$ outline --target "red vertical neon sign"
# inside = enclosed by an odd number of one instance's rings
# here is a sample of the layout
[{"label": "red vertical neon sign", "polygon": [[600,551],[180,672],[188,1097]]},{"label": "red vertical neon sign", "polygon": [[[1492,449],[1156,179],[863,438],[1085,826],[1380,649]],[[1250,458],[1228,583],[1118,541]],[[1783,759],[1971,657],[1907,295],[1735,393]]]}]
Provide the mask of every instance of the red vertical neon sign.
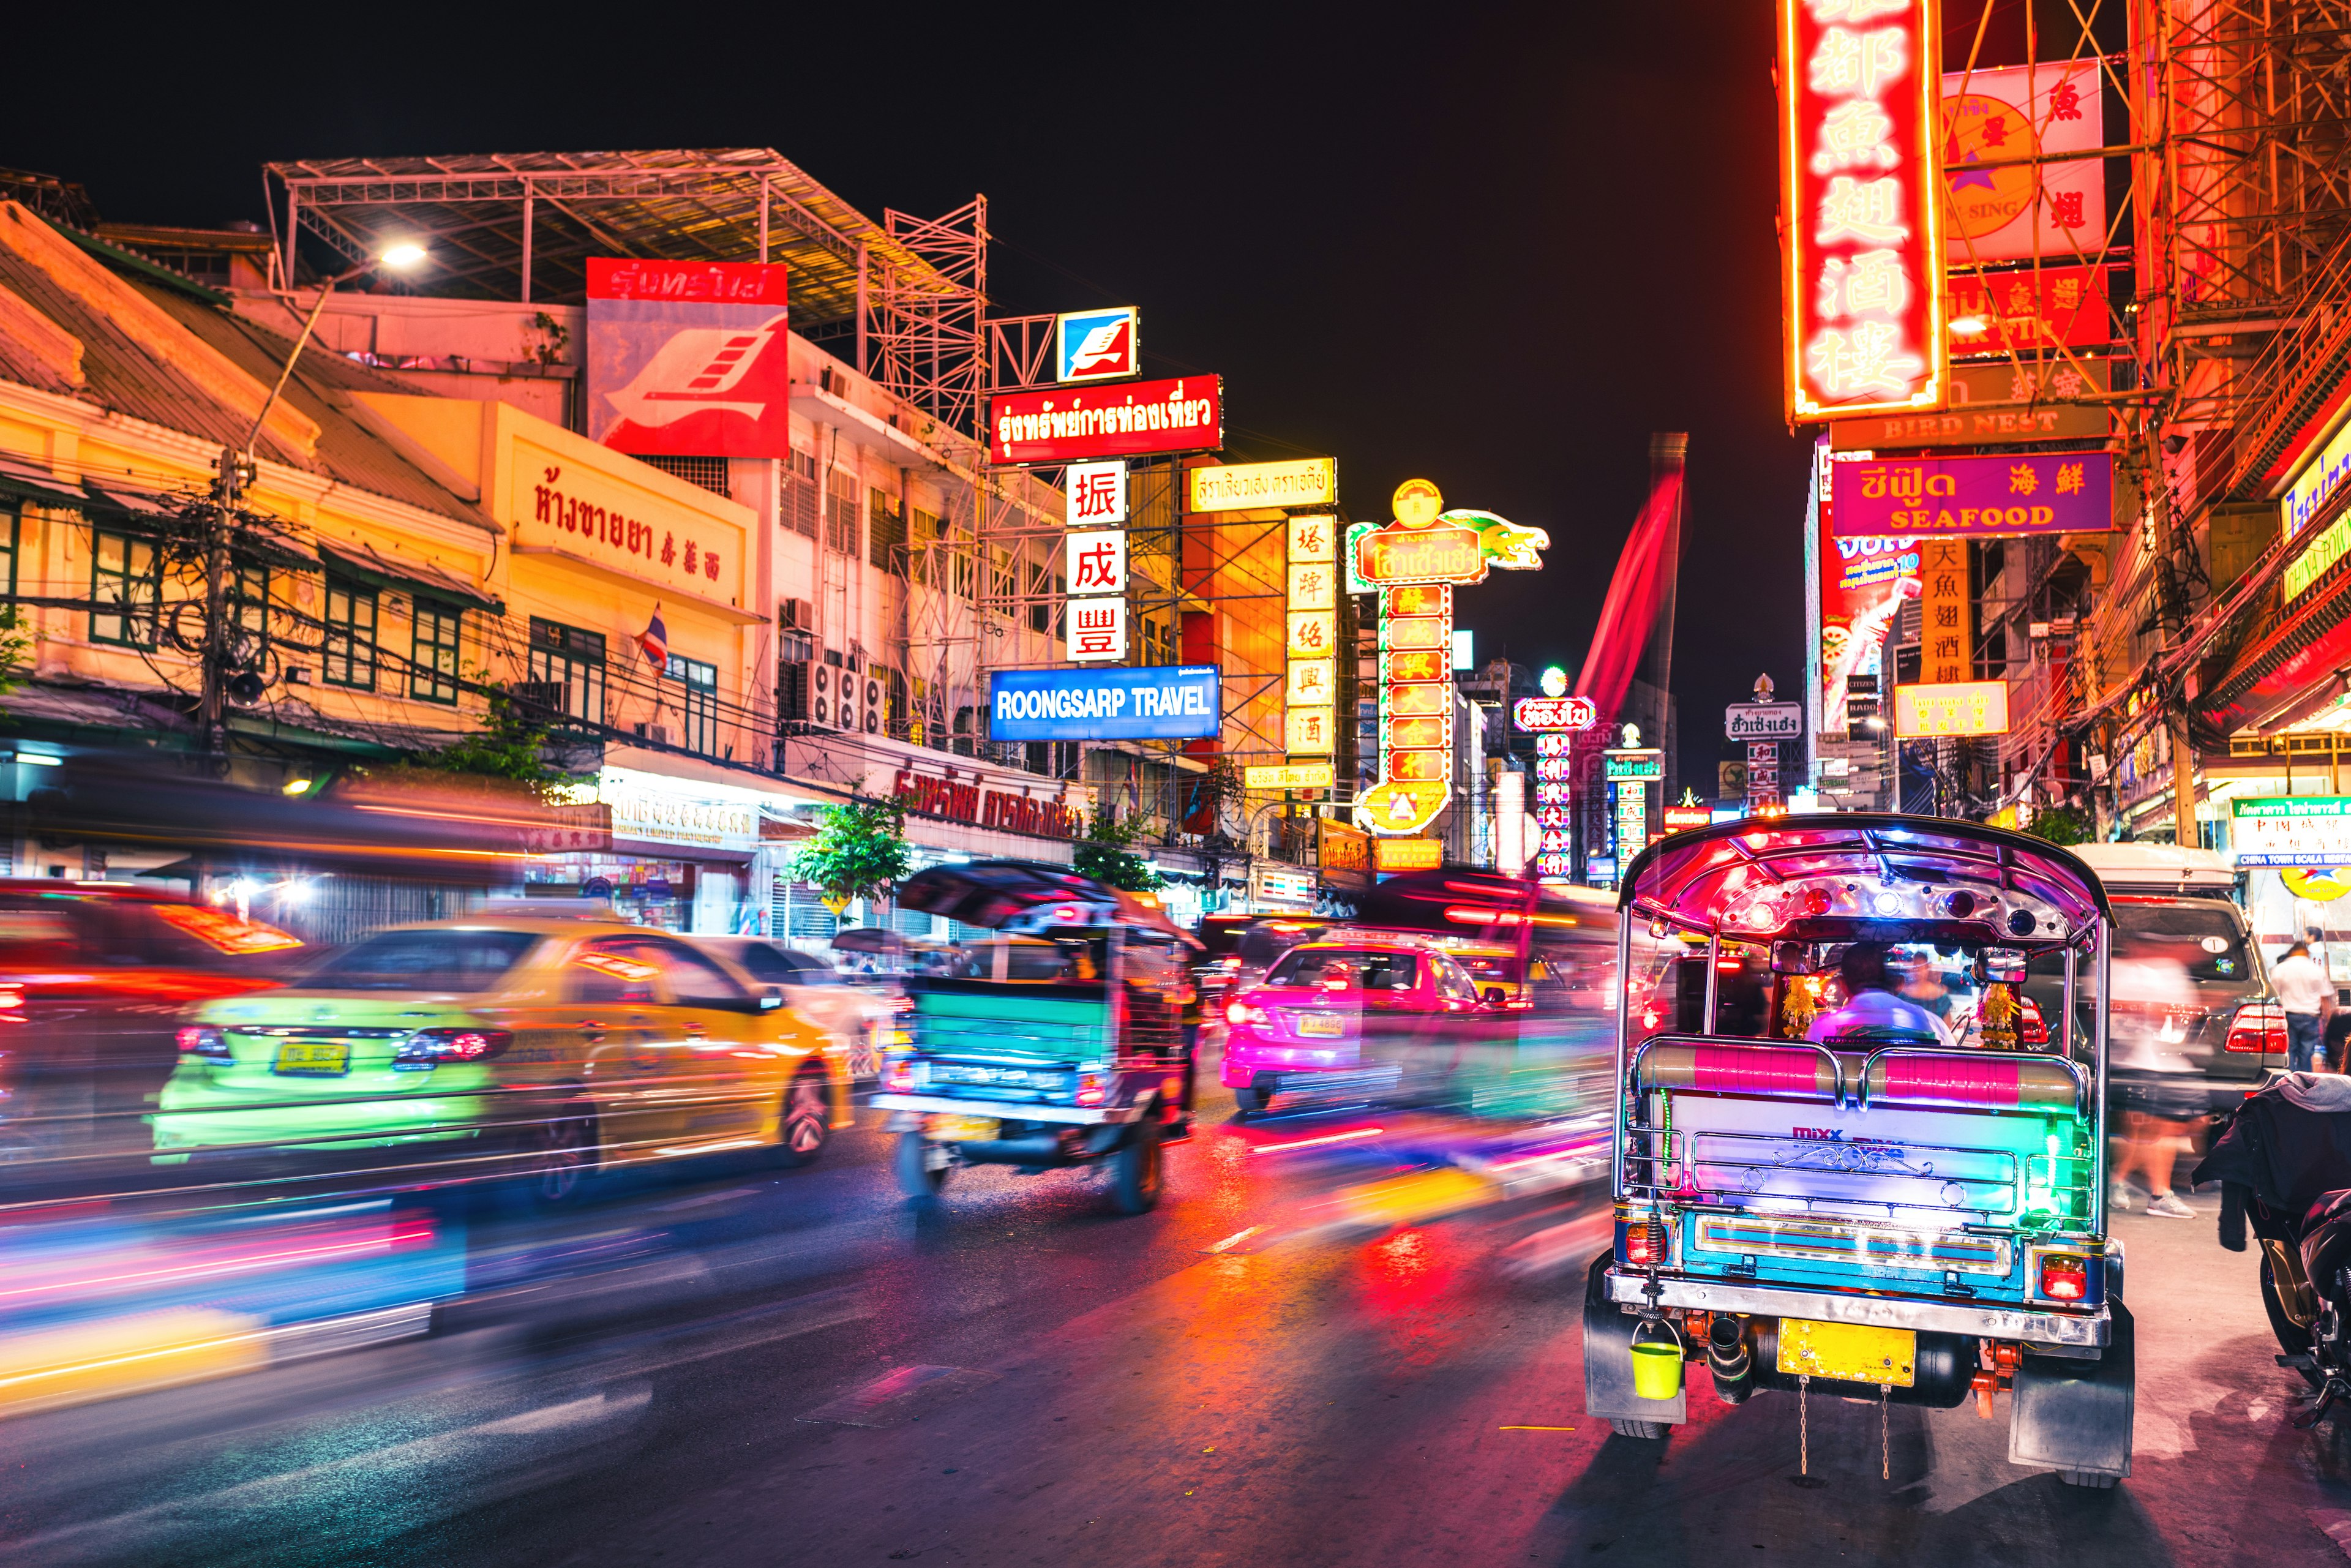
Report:
[{"label": "red vertical neon sign", "polygon": [[1949,393],[1943,319],[1944,269],[1936,132],[1939,78],[1937,0],[1780,0],[1783,250],[1786,257],[1788,412],[1792,420],[1812,421],[1942,407]]}]

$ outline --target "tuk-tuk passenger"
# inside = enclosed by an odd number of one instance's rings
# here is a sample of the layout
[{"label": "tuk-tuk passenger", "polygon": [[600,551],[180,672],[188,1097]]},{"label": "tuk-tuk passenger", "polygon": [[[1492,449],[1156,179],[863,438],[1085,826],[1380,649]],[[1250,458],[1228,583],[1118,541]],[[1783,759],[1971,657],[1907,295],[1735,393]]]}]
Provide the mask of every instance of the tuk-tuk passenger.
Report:
[{"label": "tuk-tuk passenger", "polygon": [[1846,1000],[1837,1009],[1816,1016],[1806,1033],[1806,1040],[1827,1044],[1845,1035],[1870,1030],[1896,1030],[1927,1035],[1946,1048],[1955,1044],[1949,1030],[1934,1012],[1896,994],[1887,963],[1887,945],[1880,942],[1856,942],[1848,946],[1840,958],[1839,973]]}]

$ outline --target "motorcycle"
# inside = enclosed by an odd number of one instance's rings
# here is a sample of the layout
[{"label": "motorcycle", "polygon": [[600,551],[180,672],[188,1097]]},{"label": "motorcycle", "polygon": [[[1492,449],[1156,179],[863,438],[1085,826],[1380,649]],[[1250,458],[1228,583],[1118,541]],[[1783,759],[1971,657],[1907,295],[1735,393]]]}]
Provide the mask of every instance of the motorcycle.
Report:
[{"label": "motorcycle", "polygon": [[2222,1185],[2218,1240],[2228,1251],[2245,1251],[2249,1228],[2261,1251],[2260,1283],[2266,1312],[2280,1348],[2276,1362],[2299,1373],[2316,1392],[2310,1408],[2295,1419],[2297,1427],[2314,1427],[2351,1395],[2351,1077],[2287,1073],[2241,1103],[2193,1176],[2198,1184],[2217,1180]]}]

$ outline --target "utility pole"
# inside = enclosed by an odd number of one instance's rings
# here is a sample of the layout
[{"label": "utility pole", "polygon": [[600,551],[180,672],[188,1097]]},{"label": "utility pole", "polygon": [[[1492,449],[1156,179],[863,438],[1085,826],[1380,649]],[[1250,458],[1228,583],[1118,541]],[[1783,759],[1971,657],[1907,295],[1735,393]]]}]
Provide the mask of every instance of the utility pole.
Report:
[{"label": "utility pole", "polygon": [[2195,759],[2188,710],[2184,700],[2171,707],[2168,717],[2175,819],[2175,843],[2181,849],[2201,848],[2200,831],[2196,815]]}]

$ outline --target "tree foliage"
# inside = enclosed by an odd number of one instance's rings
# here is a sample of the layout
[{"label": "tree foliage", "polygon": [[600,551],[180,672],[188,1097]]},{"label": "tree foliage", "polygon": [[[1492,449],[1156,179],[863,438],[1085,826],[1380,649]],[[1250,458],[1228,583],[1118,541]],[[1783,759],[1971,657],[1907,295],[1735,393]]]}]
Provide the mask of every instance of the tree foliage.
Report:
[{"label": "tree foliage", "polygon": [[2095,836],[2095,825],[2082,814],[2071,809],[2060,807],[2035,812],[2025,831],[2062,847],[2092,841]]},{"label": "tree foliage", "polygon": [[550,729],[546,721],[517,704],[502,685],[487,685],[488,717],[485,727],[465,735],[446,747],[419,755],[413,765],[429,770],[465,776],[505,779],[524,785],[546,801],[554,804],[564,790],[579,780],[549,760],[545,751]]},{"label": "tree foliage", "polygon": [[1091,815],[1086,834],[1075,843],[1072,869],[1123,892],[1154,893],[1165,885],[1165,880],[1152,869],[1146,857],[1133,852],[1132,846],[1143,837],[1144,826],[1138,819],[1119,820],[1114,812],[1104,809]]},{"label": "tree foliage", "polygon": [[894,801],[858,799],[843,804],[818,807],[819,831],[798,847],[791,858],[791,876],[816,888],[824,898],[839,903],[881,895],[912,873],[912,856],[904,836],[904,809]]}]

